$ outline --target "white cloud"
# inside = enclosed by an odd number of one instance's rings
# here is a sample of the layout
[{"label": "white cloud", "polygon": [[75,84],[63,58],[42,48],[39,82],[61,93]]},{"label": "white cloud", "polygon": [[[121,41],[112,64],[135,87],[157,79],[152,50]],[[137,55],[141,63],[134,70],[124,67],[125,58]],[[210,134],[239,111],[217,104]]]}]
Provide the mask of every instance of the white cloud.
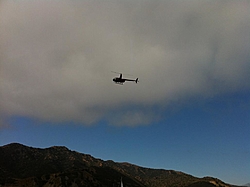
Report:
[{"label": "white cloud", "polygon": [[[147,124],[160,117],[148,109],[154,106],[165,107],[168,103],[180,98],[187,98],[191,96],[205,96],[229,92],[234,92],[249,88],[250,72],[249,58],[250,40],[250,17],[249,10],[250,6],[248,1],[208,1],[204,2],[194,1],[185,2],[163,1],[139,1],[134,2],[122,1],[89,1],[65,1],[61,2],[39,1],[2,1],[0,9],[0,48],[1,82],[1,114],[4,118],[17,115],[27,116],[43,120],[63,121],[77,121],[86,124],[91,124],[103,119],[112,123],[119,119],[123,125]],[[139,77],[140,84],[127,83],[123,86],[114,85],[111,80],[115,75],[111,73],[112,70],[133,74],[132,78]],[[133,105],[141,106],[136,109],[131,109]]]}]

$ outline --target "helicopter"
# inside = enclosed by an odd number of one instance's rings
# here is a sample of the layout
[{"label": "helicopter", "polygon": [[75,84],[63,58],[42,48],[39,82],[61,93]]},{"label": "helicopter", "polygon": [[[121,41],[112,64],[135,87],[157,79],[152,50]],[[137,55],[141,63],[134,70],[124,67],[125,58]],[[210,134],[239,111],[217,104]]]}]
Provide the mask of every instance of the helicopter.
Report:
[{"label": "helicopter", "polygon": [[117,84],[123,85],[125,82],[125,81],[129,81],[137,83],[139,82],[138,78],[134,79],[130,79],[122,78],[122,73],[115,72],[111,71],[114,73],[120,74],[120,76],[118,77],[113,78],[113,81]]}]

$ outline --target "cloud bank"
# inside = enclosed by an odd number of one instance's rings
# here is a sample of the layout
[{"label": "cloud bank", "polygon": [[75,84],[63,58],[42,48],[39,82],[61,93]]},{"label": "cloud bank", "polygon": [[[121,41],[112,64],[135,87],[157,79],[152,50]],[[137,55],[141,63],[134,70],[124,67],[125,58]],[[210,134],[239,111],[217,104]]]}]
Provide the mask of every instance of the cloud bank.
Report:
[{"label": "cloud bank", "polygon": [[[250,16],[249,12],[250,6],[249,1],[177,1],[117,1],[113,0],[105,1],[86,1],[2,1],[0,5],[0,23],[1,107],[0,111],[2,119],[7,119],[13,116],[24,116],[45,121],[64,122],[74,121],[87,125],[94,124],[102,120],[112,124],[125,125],[136,125],[147,124],[161,118],[161,111],[170,104],[177,100],[192,97],[204,97],[249,89],[250,75]],[[110,72],[115,71],[132,74],[126,77],[133,78],[139,77],[139,84],[127,83],[123,86],[116,85],[111,81],[115,75]]]}]

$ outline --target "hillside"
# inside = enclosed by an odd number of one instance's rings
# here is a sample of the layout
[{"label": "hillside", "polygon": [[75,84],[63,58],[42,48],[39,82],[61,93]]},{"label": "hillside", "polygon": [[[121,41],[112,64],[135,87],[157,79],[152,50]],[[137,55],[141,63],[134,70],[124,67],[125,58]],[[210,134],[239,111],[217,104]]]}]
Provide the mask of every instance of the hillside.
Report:
[{"label": "hillside", "polygon": [[0,147],[0,186],[81,186],[85,187],[90,186],[92,187],[97,186],[105,187],[118,186],[122,177],[122,179],[125,187],[166,187],[170,186],[187,187],[194,187],[198,186],[203,187],[228,187],[232,186],[214,178],[209,177],[199,178],[180,172],[172,170],[154,169],[145,168],[127,163],[118,163],[111,161],[105,161],[95,158],[90,155],[84,154],[69,150],[67,147],[55,146],[44,149],[28,147],[17,143],[10,144]]}]

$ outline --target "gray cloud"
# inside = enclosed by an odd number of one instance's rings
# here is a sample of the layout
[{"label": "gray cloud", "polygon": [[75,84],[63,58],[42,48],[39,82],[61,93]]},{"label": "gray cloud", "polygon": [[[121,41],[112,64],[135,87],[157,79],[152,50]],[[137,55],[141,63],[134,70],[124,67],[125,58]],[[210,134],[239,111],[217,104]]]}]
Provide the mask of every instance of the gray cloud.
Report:
[{"label": "gray cloud", "polygon": [[[1,117],[6,118],[17,115],[26,116],[42,120],[50,120],[59,122],[74,121],[90,125],[104,119],[113,124],[120,120],[119,125],[131,125],[148,124],[162,117],[151,108],[155,106],[162,108],[167,107],[170,102],[195,96],[205,97],[228,92],[235,92],[245,89],[249,89],[250,75],[249,51],[250,47],[250,16],[249,11],[250,5],[248,1],[208,1],[204,2],[194,1],[135,1],[89,1],[31,1],[2,1],[0,5],[0,47],[1,81]],[[132,78],[139,77],[141,83],[137,84],[128,83],[123,86],[114,85],[111,80],[115,75],[111,73],[112,70],[133,74]]]}]

